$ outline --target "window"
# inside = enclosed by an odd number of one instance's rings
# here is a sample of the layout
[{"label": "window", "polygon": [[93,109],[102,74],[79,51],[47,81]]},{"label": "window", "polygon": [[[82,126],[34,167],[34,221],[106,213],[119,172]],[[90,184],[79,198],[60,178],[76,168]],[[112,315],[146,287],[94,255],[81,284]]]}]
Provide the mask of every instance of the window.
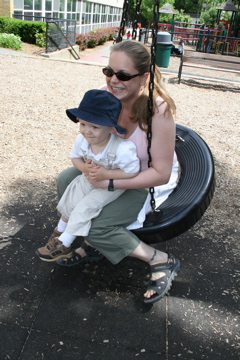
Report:
[{"label": "window", "polygon": [[34,12],[34,20],[37,21],[43,21],[42,14],[42,12]]},{"label": "window", "polygon": [[[14,8],[17,9],[23,9],[24,5],[24,4],[23,0],[14,0]],[[15,11],[14,14],[16,13]],[[18,15],[20,15],[19,13]]]},{"label": "window", "polygon": [[86,2],[86,13],[91,13],[92,9],[92,3],[88,2]]},{"label": "window", "polygon": [[42,1],[40,0],[35,0],[34,3],[34,9],[37,10],[42,10]]},{"label": "window", "polygon": [[70,12],[76,12],[76,0],[67,0],[67,11]]},{"label": "window", "polygon": [[27,10],[32,10],[33,8],[33,1],[31,0],[24,0],[24,9]]},{"label": "window", "polygon": [[[93,7],[94,9],[96,4],[93,4],[89,2],[83,2],[82,19],[82,24],[90,24],[91,22],[91,14]],[[96,20],[96,17],[94,17],[93,22],[97,21]]]},{"label": "window", "polygon": [[57,12],[58,11],[60,10],[60,0],[53,0],[53,11]]},{"label": "window", "polygon": [[24,12],[24,20],[31,21],[33,20],[33,12]]},{"label": "window", "polygon": [[14,18],[18,19],[22,19],[22,11],[14,11]]},{"label": "window", "polygon": [[52,1],[50,0],[46,0],[45,3],[45,7],[46,11],[51,11],[52,9]]},{"label": "window", "polygon": [[[59,9],[60,11],[64,11],[64,0],[60,0],[60,5]],[[60,17],[63,18],[63,16]],[[63,15],[62,13],[61,15]]]}]

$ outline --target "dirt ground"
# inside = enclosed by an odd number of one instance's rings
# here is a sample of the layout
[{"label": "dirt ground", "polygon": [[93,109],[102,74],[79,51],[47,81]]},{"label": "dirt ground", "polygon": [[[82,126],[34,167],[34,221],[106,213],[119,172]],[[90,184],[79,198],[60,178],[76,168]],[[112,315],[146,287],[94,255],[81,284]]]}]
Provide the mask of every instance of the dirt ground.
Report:
[{"label": "dirt ground", "polygon": [[[41,53],[45,53],[45,48],[43,47],[39,47],[39,46],[26,43],[22,43],[22,48],[19,50],[17,51],[30,55],[41,55]],[[97,49],[95,48],[88,48],[83,51],[81,51],[81,56],[84,55],[88,54]],[[98,46],[98,49],[106,45],[111,44],[112,44],[112,41],[108,42],[107,41],[104,45]]]},{"label": "dirt ground", "polygon": [[40,55],[40,54],[45,52],[45,48],[37,46],[38,45],[34,45],[26,43],[22,43],[22,48],[19,50],[17,51],[22,52],[26,54],[33,55]]},{"label": "dirt ground", "polygon": [[[21,52],[38,56],[30,57],[0,54],[0,65],[2,69],[0,94],[1,98],[0,109],[0,126],[1,130],[0,145],[1,170],[0,177],[0,204],[3,214],[9,206],[16,206],[16,202],[34,207],[34,211],[38,211],[44,203],[51,200],[52,204],[56,205],[56,176],[64,169],[71,165],[69,157],[71,147],[78,132],[78,128],[68,120],[64,109],[78,105],[81,98],[87,90],[98,87],[105,82],[100,67],[70,62],[49,60],[39,55],[44,49],[24,43]],[[193,129],[207,142],[214,156],[216,169],[216,190],[213,200],[200,225],[196,225],[196,232],[204,237],[205,231],[217,233],[230,228],[232,237],[239,237],[239,213],[240,203],[239,190],[240,158],[239,154],[240,142],[239,120],[240,116],[239,97],[240,89],[239,85],[215,83],[198,80],[183,80],[181,84],[177,83],[176,73],[163,75],[164,85],[175,101],[177,108],[177,122]],[[171,58],[170,69],[178,69],[179,59]],[[239,81],[239,76],[234,74],[230,77]]]}]

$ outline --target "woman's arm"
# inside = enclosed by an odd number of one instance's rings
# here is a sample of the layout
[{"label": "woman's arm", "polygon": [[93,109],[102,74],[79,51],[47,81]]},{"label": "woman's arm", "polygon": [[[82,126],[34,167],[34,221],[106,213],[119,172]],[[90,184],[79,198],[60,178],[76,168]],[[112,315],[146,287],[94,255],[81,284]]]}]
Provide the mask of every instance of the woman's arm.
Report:
[{"label": "woman's arm", "polygon": [[97,181],[113,179],[115,180],[118,179],[129,179],[135,177],[138,173],[139,172],[129,173],[128,173],[121,169],[107,169],[102,166],[100,166],[96,165],[95,167],[91,168],[90,172],[89,170],[88,179],[91,181]]},{"label": "woman's arm", "polygon": [[[155,113],[152,119],[152,142],[151,146],[152,166],[146,170],[143,171],[133,178],[128,180],[124,179],[115,180],[114,185],[115,189],[133,189],[149,187],[166,184],[169,180],[171,174],[175,144],[175,138],[176,126],[171,112],[169,111],[164,114],[166,104],[160,105],[159,111]],[[108,188],[108,180],[104,180],[93,185],[95,186],[103,188]]]},{"label": "woman's arm", "polygon": [[71,158],[72,162],[75,167],[83,173],[87,174],[88,180],[93,181],[97,181],[113,179],[129,179],[136,176],[139,172],[131,173],[127,173],[121,169],[107,169],[102,166],[97,165],[91,162],[93,161],[89,160],[88,159],[85,163],[83,159],[83,158]]}]

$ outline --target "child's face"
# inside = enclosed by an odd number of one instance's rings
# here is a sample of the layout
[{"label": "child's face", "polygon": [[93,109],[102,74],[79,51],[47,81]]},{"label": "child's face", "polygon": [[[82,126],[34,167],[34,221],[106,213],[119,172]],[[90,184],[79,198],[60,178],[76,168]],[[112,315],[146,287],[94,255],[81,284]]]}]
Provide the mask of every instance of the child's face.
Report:
[{"label": "child's face", "polygon": [[106,145],[109,139],[110,134],[114,132],[114,128],[112,127],[96,124],[79,119],[80,127],[80,132],[89,143],[91,145],[98,145],[102,146]]}]

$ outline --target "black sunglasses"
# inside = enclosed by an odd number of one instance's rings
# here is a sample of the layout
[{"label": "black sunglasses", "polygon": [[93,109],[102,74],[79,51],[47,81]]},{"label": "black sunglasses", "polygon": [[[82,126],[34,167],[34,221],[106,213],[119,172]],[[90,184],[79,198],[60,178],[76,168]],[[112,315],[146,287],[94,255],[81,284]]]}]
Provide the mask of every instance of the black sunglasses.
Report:
[{"label": "black sunglasses", "polygon": [[103,74],[108,77],[113,77],[111,76],[116,75],[117,79],[121,81],[128,81],[137,76],[141,75],[143,74],[137,73],[139,74],[131,75],[125,74],[125,73],[121,71],[117,72],[115,72],[110,68],[106,67],[102,69]]}]

